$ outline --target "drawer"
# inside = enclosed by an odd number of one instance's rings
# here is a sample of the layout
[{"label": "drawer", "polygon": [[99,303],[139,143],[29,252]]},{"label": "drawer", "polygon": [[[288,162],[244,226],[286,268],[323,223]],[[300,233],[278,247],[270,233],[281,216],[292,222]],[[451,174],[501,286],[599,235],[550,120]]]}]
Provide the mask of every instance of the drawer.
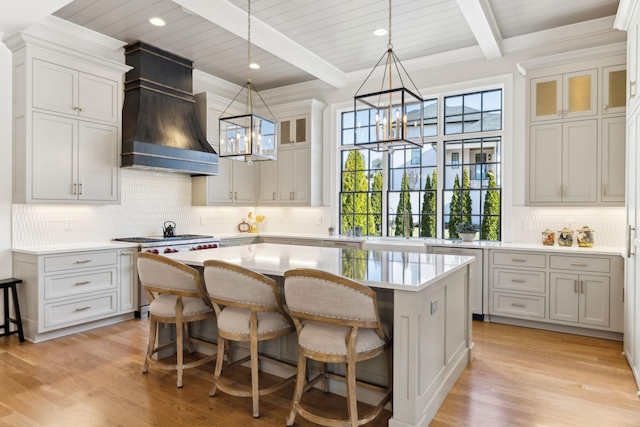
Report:
[{"label": "drawer", "polygon": [[362,243],[358,242],[334,241],[323,241],[323,246],[326,247],[345,248],[349,248],[360,249]]},{"label": "drawer", "polygon": [[546,268],[546,254],[523,253],[514,251],[515,252],[503,252],[495,251],[493,254],[493,265],[501,265],[519,267],[523,267]]},{"label": "drawer", "polygon": [[611,272],[611,259],[609,258],[572,256],[558,255],[550,255],[550,268],[555,269],[596,272],[607,273]]},{"label": "drawer", "polygon": [[291,239],[290,242],[291,245],[306,246],[318,247],[322,244],[319,240],[305,239]]},{"label": "drawer", "polygon": [[47,256],[44,260],[44,272],[54,272],[58,271],[82,268],[106,266],[115,266],[118,260],[117,251],[104,251],[102,252],[81,252],[72,254],[57,256]]},{"label": "drawer", "polygon": [[55,275],[49,275],[44,277],[44,296],[45,300],[63,297],[80,295],[85,293],[105,290],[116,290],[117,286],[116,273],[116,268],[93,272],[78,272],[77,274]]},{"label": "drawer", "polygon": [[513,315],[536,318],[545,318],[545,298],[541,296],[535,296],[517,295],[497,292],[493,292],[492,314],[496,314]]},{"label": "drawer", "polygon": [[54,303],[44,304],[44,325],[45,329],[54,329],[57,327],[63,327],[99,319],[116,313],[117,309],[117,303],[116,292],[113,292],[104,294]]},{"label": "drawer", "polygon": [[493,280],[492,285],[494,289],[502,289],[523,291],[544,293],[546,290],[546,273],[543,271],[520,271],[497,269],[493,269]]}]

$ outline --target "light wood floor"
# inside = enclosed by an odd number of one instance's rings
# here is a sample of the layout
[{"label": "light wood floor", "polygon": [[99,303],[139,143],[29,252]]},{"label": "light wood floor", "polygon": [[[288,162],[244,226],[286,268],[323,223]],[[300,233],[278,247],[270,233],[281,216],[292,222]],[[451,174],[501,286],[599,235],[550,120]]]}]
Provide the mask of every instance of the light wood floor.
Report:
[{"label": "light wood floor", "polygon": [[[294,387],[287,387],[277,394],[261,397],[261,418],[252,419],[250,399],[229,396],[222,393],[213,398],[208,397],[213,366],[185,371],[183,389],[175,388],[175,373],[151,369],[145,376],[140,372],[148,331],[146,320],[137,320],[38,344],[19,343],[16,335],[0,338],[0,426],[142,426],[195,426],[222,427],[283,426]],[[465,371],[444,403],[431,426],[581,426],[640,426],[640,403],[629,367],[621,354],[621,343],[610,341],[474,321],[474,338],[476,345],[476,359]],[[322,410],[340,416],[344,415],[342,398],[313,390],[306,399]],[[386,412],[369,426],[385,427],[390,414]],[[297,418],[296,426],[312,426],[310,422]]]}]

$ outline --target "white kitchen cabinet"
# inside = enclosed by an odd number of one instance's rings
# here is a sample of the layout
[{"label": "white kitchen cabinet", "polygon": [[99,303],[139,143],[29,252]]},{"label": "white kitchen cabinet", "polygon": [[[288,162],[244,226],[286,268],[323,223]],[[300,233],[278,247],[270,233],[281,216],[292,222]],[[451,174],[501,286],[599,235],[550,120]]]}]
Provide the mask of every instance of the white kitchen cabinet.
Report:
[{"label": "white kitchen cabinet", "polygon": [[638,104],[638,62],[639,59],[637,50],[639,45],[638,40],[640,33],[638,30],[639,23],[635,19],[631,24],[627,31],[627,88],[626,86],[627,111],[631,112],[634,111]]},{"label": "white kitchen cabinet", "polygon": [[598,201],[597,192],[598,148],[597,120],[585,120],[563,123],[536,125],[530,127],[528,181],[529,187],[529,204],[544,203],[594,203]]},{"label": "white kitchen cabinet", "polygon": [[[221,205],[241,205],[252,206],[256,204],[256,185],[255,178],[257,165],[224,158],[219,158],[218,175],[193,177],[192,182],[192,205],[200,206]],[[196,94],[196,111],[200,126],[208,141],[219,154],[219,118],[225,110],[229,101],[210,93]]]},{"label": "white kitchen cabinet", "polygon": [[576,118],[596,115],[598,111],[597,105],[598,95],[598,69],[590,69],[573,72],[530,79],[530,113],[530,122]]},{"label": "white kitchen cabinet", "polygon": [[310,205],[310,177],[308,165],[310,161],[309,148],[297,148],[290,150],[283,150],[278,153],[277,184],[278,191],[277,196],[278,204],[305,205]]},{"label": "white kitchen cabinet", "polygon": [[4,43],[13,51],[13,71],[14,93],[12,109],[13,123],[13,203],[26,203],[118,204],[120,200],[121,109],[123,97],[123,75],[131,68],[114,60],[114,54],[107,54],[122,48],[123,43],[107,37],[97,38],[86,45],[87,51],[81,51],[55,42],[60,34],[43,27],[36,34],[18,33],[8,38]]},{"label": "white kitchen cabinet", "polygon": [[279,127],[278,142],[278,149],[294,146],[307,145],[309,141],[309,125],[310,117],[307,113],[302,115],[300,115],[289,117],[285,117],[278,120]]},{"label": "white kitchen cabinet", "polygon": [[135,272],[135,248],[121,249],[94,250],[41,254],[25,253],[13,251],[13,266],[15,274],[22,278],[25,286],[20,286],[21,311],[26,340],[38,342],[114,323],[133,318],[136,306],[137,276]]},{"label": "white kitchen cabinet", "polygon": [[265,161],[260,163],[259,168],[259,191],[258,204],[263,205],[274,204],[278,203],[277,195],[278,191],[278,161]]},{"label": "white kitchen cabinet", "polygon": [[518,250],[492,249],[490,253],[489,278],[490,320],[495,322],[512,323],[520,325],[610,338],[619,339],[624,328],[622,312],[623,308],[623,259],[617,255],[601,255],[583,254],[575,251],[569,254],[553,249],[543,252],[527,252]]},{"label": "white kitchen cabinet", "polygon": [[473,276],[472,313],[481,316],[486,312],[483,308],[483,300],[484,296],[483,287],[483,250],[481,249],[450,247],[431,247],[431,253],[436,254],[449,254],[470,256],[474,256],[476,260],[474,266]]},{"label": "white kitchen cabinet", "polygon": [[117,126],[76,120],[54,115],[33,112],[32,155],[32,200],[41,202],[58,201],[118,201],[118,187],[119,170],[118,147],[119,136]]},{"label": "white kitchen cabinet", "polygon": [[610,292],[610,282],[608,277],[560,273],[550,273],[550,301],[549,318],[560,321],[602,326],[609,326]]},{"label": "white kitchen cabinet", "polygon": [[602,109],[601,114],[605,115],[620,114],[624,114],[626,110],[626,85],[627,79],[626,64],[602,67]]},{"label": "white kitchen cabinet", "polygon": [[119,115],[118,93],[119,88],[118,81],[86,73],[45,61],[33,59],[33,107],[54,112],[86,119],[104,121],[112,123],[118,123]]},{"label": "white kitchen cabinet", "polygon": [[625,148],[626,120],[624,116],[612,118],[604,118],[602,121],[602,131],[600,160],[602,173],[601,178],[600,195],[600,199],[603,203],[608,202],[615,202],[624,203],[625,199],[625,165],[626,161],[625,152]]}]

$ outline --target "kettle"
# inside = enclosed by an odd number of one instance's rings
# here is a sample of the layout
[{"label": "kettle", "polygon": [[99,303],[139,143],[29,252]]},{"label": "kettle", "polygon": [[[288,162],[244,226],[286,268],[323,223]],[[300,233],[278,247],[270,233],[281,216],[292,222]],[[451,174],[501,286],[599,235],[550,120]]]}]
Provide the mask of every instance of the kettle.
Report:
[{"label": "kettle", "polygon": [[175,230],[176,224],[172,221],[167,221],[164,223],[163,232],[163,237],[167,238],[168,237],[175,237]]}]

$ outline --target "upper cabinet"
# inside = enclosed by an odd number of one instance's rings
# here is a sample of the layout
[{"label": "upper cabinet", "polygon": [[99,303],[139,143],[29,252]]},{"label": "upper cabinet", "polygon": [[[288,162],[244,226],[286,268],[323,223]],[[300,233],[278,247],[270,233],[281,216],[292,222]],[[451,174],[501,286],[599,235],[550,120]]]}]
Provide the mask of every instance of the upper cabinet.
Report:
[{"label": "upper cabinet", "polygon": [[531,122],[546,120],[565,119],[597,115],[597,68],[564,74],[552,75],[531,79],[530,83],[531,89]]},{"label": "upper cabinet", "polygon": [[527,137],[527,204],[534,206],[563,206],[624,205],[625,188],[624,170],[625,158],[625,131],[624,120],[626,109],[626,66],[621,55],[584,61],[574,64],[527,71],[529,94],[529,117]]},{"label": "upper cabinet", "polygon": [[309,128],[310,116],[307,114],[290,117],[284,117],[278,120],[279,125],[278,148],[287,148],[296,145],[298,146],[308,144],[309,140]]},{"label": "upper cabinet", "polygon": [[123,98],[123,75],[130,67],[125,65],[121,50],[123,43],[107,37],[99,36],[85,40],[82,33],[87,29],[77,29],[78,34],[64,34],[65,29],[55,28],[55,21],[47,22],[35,33],[30,35],[29,30],[12,36],[3,42],[13,51],[13,86],[12,113],[14,134],[13,147],[13,203],[59,203],[112,204],[119,203],[120,193],[121,110]]}]

